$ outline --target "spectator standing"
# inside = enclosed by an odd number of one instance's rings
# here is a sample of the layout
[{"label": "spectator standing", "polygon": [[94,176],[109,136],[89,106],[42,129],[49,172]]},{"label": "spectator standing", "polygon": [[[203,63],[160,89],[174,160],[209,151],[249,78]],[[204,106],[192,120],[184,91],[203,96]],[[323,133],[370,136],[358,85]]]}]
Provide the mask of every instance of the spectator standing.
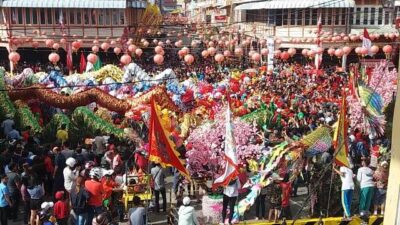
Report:
[{"label": "spectator standing", "polygon": [[85,187],[89,194],[88,207],[88,220],[86,221],[92,221],[94,217],[102,213],[103,211],[102,205],[103,190],[102,185],[99,181],[101,176],[100,169],[98,168],[94,168],[90,171],[89,175],[91,179],[86,181],[85,182]]},{"label": "spectator standing", "polygon": [[12,125],[11,128],[12,129],[8,132],[6,136],[8,140],[21,140],[22,138],[18,130],[16,130],[15,125]]},{"label": "spectator standing", "polygon": [[8,180],[7,185],[9,192],[12,203],[13,201],[13,205],[10,209],[9,217],[15,222],[17,219],[18,209],[20,202],[21,197],[20,196],[21,179],[19,174],[17,173],[18,171],[18,167],[16,163],[11,162],[8,167],[10,171],[10,172],[7,173]]},{"label": "spectator standing", "polygon": [[106,141],[104,137],[100,135],[100,130],[98,130],[97,133],[98,135],[94,138],[93,145],[95,151],[97,163],[100,163],[103,156],[105,152],[106,148]]},{"label": "spectator standing", "polygon": [[378,210],[380,207],[381,212],[380,214],[384,215],[386,196],[386,192],[388,181],[388,177],[389,173],[388,169],[389,165],[386,161],[383,161],[375,172],[374,174],[374,178],[376,182],[376,186],[374,200],[374,215],[378,215]]},{"label": "spectator standing", "polygon": [[141,201],[140,197],[134,195],[133,202],[134,207],[129,209],[128,214],[129,221],[129,225],[145,225],[146,223],[146,209],[141,205]]},{"label": "spectator standing", "polygon": [[371,168],[367,167],[369,166],[365,158],[361,163],[362,167],[359,168],[357,174],[357,180],[360,184],[360,189],[359,208],[360,213],[364,211],[369,211],[373,198],[374,195],[375,183],[373,179],[374,172]]},{"label": "spectator standing", "polygon": [[341,186],[342,196],[342,205],[344,212],[344,220],[351,220],[351,205],[354,187],[354,182],[353,180],[354,176],[353,172],[350,168],[343,166],[342,165],[338,171],[335,167],[335,164],[333,164],[333,169],[338,175],[339,173],[342,183],[342,188]]},{"label": "spectator standing", "polygon": [[68,223],[69,213],[69,209],[68,204],[65,198],[65,195],[63,191],[59,191],[55,194],[55,198],[57,202],[54,205],[53,213],[57,221],[57,225],[67,225]]},{"label": "spectator standing", "polygon": [[289,180],[289,174],[287,173],[284,178],[280,185],[282,189],[281,214],[281,216],[282,218],[291,219],[290,200],[292,189],[292,185],[290,181]]},{"label": "spectator standing", "polygon": [[76,180],[74,187],[72,189],[70,194],[71,206],[75,214],[76,219],[75,224],[78,225],[85,225],[87,220],[88,212],[87,206],[87,202],[89,199],[89,194],[83,185],[83,177],[79,176]]},{"label": "spectator standing", "polygon": [[7,114],[6,116],[6,120],[3,121],[1,125],[1,127],[4,137],[6,137],[8,133],[12,130],[12,128],[15,124],[14,119],[13,121],[13,116],[11,114]]},{"label": "spectator standing", "polygon": [[178,225],[199,225],[199,223],[196,216],[194,207],[192,206],[190,206],[191,199],[189,197],[185,197],[184,199],[183,197],[183,204],[184,205],[180,206],[178,213]]},{"label": "spectator standing", "polygon": [[55,147],[54,146],[53,151],[55,155],[55,165],[53,175],[53,179],[54,183],[53,188],[53,193],[55,193],[58,191],[63,191],[64,189],[64,178],[63,171],[66,165],[65,160],[66,162],[66,160],[63,154],[61,154],[61,150],[59,147]]},{"label": "spectator standing", "polygon": [[230,225],[231,223],[232,225],[233,213],[235,204],[237,200],[239,194],[240,182],[238,178],[232,180],[227,187],[226,186],[223,192],[223,201],[222,218],[222,222],[219,224],[224,224],[227,216],[228,205],[230,211],[228,220]]},{"label": "spectator standing", "polygon": [[8,179],[8,178],[5,174],[1,174],[3,175],[0,175],[1,182],[0,183],[0,224],[3,225],[7,225],[8,223],[8,213],[9,207],[12,207],[12,202],[11,200],[9,191],[7,187]]},{"label": "spectator standing", "polygon": [[151,169],[151,173],[154,185],[153,190],[154,188],[155,198],[155,206],[156,212],[160,212],[159,197],[160,193],[162,195],[163,203],[163,211],[166,212],[167,202],[166,198],[165,179],[165,173],[163,169],[160,164],[155,164],[155,166]]},{"label": "spectator standing", "polygon": [[76,164],[76,160],[73,158],[68,158],[65,163],[66,163],[67,166],[64,168],[63,172],[64,180],[64,184],[65,190],[69,193],[70,193],[76,179],[79,174],[79,170],[77,170],[74,168]]},{"label": "spectator standing", "polygon": [[64,143],[68,140],[69,136],[68,135],[68,131],[66,129],[66,124],[62,124],[59,130],[57,130],[56,137],[58,142],[62,144],[60,145],[64,145]]},{"label": "spectator standing", "polygon": [[40,180],[36,176],[32,176],[30,179],[28,188],[27,190],[30,196],[30,211],[31,209],[30,224],[33,225],[38,225],[37,217],[38,213],[38,212],[41,208],[42,199],[44,195],[44,189],[43,185]]}]

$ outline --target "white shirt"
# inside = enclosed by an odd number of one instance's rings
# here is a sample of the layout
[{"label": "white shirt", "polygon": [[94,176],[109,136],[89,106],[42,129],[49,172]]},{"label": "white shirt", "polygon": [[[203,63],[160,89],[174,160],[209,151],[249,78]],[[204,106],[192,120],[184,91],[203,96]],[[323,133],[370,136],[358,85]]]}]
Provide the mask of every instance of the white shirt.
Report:
[{"label": "white shirt", "polygon": [[240,186],[240,182],[239,179],[236,179],[236,182],[231,185],[229,185],[224,189],[223,194],[229,197],[237,197],[239,195],[238,190]]},{"label": "white shirt", "polygon": [[64,184],[65,188],[69,193],[72,189],[72,187],[76,179],[77,175],[72,171],[70,167],[66,166],[63,171],[64,179]]},{"label": "white shirt", "polygon": [[373,180],[373,176],[374,172],[371,168],[367,167],[362,167],[358,169],[357,176],[357,180],[360,184],[361,189],[362,188],[373,187],[375,186],[375,184]]},{"label": "white shirt", "polygon": [[343,167],[340,167],[340,172],[343,173],[343,177],[341,174],[342,187],[342,190],[352,190],[354,189],[353,172],[350,168],[345,167],[341,166]]}]

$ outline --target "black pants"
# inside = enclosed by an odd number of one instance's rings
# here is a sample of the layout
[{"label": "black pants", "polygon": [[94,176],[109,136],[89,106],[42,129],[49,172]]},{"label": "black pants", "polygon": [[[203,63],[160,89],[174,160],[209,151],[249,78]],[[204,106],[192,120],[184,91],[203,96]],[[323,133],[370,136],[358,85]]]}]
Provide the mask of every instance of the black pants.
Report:
[{"label": "black pants", "polygon": [[23,201],[24,207],[24,223],[27,224],[28,224],[28,223],[30,219],[30,199],[26,200],[24,203]]},{"label": "black pants", "polygon": [[230,211],[229,216],[229,222],[231,225],[234,211],[234,207],[237,199],[237,197],[229,197],[225,195],[223,195],[223,201],[222,218],[223,222],[225,221],[227,214],[227,208],[229,204],[229,207]]},{"label": "black pants", "polygon": [[281,212],[281,219],[286,218],[288,220],[290,220],[292,218],[291,213],[291,211],[290,206],[284,206],[286,207],[282,207]]},{"label": "black pants", "polygon": [[9,213],[7,213],[9,209],[8,210],[8,206],[4,207],[0,207],[0,225],[7,225],[8,221],[7,214]]},{"label": "black pants", "polygon": [[[260,217],[264,218],[265,216],[266,211],[265,207],[265,203],[266,195],[260,195],[256,198],[255,202],[256,206],[256,217],[257,217],[261,218]],[[261,209],[261,213],[260,211]]]},{"label": "black pants", "polygon": [[10,209],[9,214],[9,218],[14,220],[17,219],[18,211],[19,206],[21,197],[20,198],[20,194],[17,190],[17,192],[11,193],[10,196],[11,200],[13,204],[12,208],[11,206]]},{"label": "black pants", "polygon": [[154,190],[155,194],[155,208],[158,213],[160,211],[159,198],[160,193],[161,193],[163,201],[163,211],[166,212],[167,201],[166,196],[166,190],[167,189],[163,188],[159,190]]}]

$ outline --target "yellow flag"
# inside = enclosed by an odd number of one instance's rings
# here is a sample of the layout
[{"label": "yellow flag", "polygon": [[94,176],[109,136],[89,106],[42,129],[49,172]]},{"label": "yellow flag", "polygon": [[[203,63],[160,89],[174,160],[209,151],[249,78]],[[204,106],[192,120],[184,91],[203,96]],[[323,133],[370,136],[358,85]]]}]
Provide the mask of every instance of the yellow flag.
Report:
[{"label": "yellow flag", "polygon": [[349,167],[348,154],[347,133],[347,129],[346,108],[346,97],[344,93],[343,92],[342,99],[342,105],[340,113],[339,119],[334,135],[335,159],[336,164],[343,166]]}]

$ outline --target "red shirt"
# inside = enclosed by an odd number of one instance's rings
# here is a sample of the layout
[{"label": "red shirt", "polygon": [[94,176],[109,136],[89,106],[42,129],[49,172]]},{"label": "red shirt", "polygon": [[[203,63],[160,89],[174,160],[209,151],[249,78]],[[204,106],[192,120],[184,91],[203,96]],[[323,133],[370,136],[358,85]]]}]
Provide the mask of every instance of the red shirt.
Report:
[{"label": "red shirt", "polygon": [[281,182],[280,185],[282,189],[282,207],[286,207],[290,205],[290,204],[291,188],[292,190],[291,184],[290,182]]},{"label": "red shirt", "polygon": [[63,219],[68,217],[69,215],[69,210],[67,202],[65,201],[58,200],[54,205],[54,210],[53,208],[55,218],[58,219]]},{"label": "red shirt", "polygon": [[45,156],[44,163],[46,171],[47,172],[50,174],[53,174],[54,168],[51,158],[49,156]]},{"label": "red shirt", "polygon": [[92,180],[89,180],[85,181],[85,187],[87,190],[90,196],[89,200],[88,201],[88,205],[97,207],[102,206],[103,188],[101,183],[97,181]]},{"label": "red shirt", "polygon": [[117,183],[116,182],[112,180],[107,180],[104,176],[102,180],[101,179],[102,187],[104,192],[103,193],[103,199],[108,199],[112,194],[112,189],[116,187],[117,185]]}]

